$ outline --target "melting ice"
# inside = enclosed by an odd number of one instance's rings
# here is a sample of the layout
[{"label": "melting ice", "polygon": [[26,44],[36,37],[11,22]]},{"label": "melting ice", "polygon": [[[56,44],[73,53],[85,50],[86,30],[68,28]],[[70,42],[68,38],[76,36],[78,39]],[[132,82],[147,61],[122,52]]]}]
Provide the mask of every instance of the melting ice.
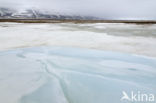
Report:
[{"label": "melting ice", "polygon": [[107,51],[102,51],[86,49],[75,48],[55,47],[34,47],[36,48],[31,48],[12,50],[13,51],[0,52],[0,103],[123,103],[130,103],[127,101],[121,101],[122,91],[126,91],[128,94],[132,91],[140,91],[144,93],[149,93],[156,94],[156,59],[154,58],[134,55],[124,53],[120,53]]}]

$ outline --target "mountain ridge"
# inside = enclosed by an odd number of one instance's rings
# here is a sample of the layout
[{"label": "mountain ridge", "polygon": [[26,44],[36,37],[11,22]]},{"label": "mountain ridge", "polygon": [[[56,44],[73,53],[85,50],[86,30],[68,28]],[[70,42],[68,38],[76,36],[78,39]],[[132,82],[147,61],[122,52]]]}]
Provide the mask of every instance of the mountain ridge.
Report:
[{"label": "mountain ridge", "polygon": [[45,10],[41,10],[32,8],[20,10],[19,11],[14,9],[8,8],[4,8],[0,7],[0,19],[51,19],[62,20],[66,19],[64,20],[71,20],[69,19],[76,20],[98,20],[98,18],[97,17],[87,16],[74,15],[70,14],[71,15],[67,14],[63,14],[55,12],[50,12]]}]

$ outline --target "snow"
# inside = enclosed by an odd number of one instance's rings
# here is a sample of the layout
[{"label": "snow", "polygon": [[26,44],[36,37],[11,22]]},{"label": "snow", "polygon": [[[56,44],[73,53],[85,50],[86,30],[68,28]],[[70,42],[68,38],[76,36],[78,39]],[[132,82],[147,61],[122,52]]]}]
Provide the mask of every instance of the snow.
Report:
[{"label": "snow", "polygon": [[156,56],[156,33],[155,35],[156,29],[156,25],[143,25],[121,24],[110,24],[106,23],[84,24],[63,23],[57,24],[54,23],[50,24],[47,23],[43,24],[32,24],[12,23],[0,23],[0,50],[8,50],[18,48],[28,47],[43,46],[61,46],[74,47],[87,48],[105,50],[122,52],[131,53],[139,55],[144,55],[154,57]]}]

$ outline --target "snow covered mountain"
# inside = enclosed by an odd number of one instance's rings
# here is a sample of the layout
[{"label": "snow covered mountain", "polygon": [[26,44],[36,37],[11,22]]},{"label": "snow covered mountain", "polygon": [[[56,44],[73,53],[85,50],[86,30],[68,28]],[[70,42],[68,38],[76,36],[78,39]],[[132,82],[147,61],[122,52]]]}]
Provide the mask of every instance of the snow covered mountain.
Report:
[{"label": "snow covered mountain", "polygon": [[79,20],[83,19],[81,20],[92,20],[97,19],[96,17],[86,16],[73,15],[57,13],[58,12],[52,12],[44,10],[40,10],[35,8],[34,10],[34,8],[28,9],[17,10],[9,8],[1,8],[0,6],[0,19],[68,19]]}]

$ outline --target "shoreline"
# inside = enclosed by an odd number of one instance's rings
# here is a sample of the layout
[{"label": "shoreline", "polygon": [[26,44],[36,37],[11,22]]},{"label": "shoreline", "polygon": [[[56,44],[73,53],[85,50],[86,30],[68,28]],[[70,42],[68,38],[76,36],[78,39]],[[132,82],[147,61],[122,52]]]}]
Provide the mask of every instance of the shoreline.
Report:
[{"label": "shoreline", "polygon": [[156,24],[156,21],[154,20],[65,20],[51,19],[0,19],[0,22],[11,22],[26,23],[66,23],[70,22],[75,23],[123,23],[138,24]]}]

